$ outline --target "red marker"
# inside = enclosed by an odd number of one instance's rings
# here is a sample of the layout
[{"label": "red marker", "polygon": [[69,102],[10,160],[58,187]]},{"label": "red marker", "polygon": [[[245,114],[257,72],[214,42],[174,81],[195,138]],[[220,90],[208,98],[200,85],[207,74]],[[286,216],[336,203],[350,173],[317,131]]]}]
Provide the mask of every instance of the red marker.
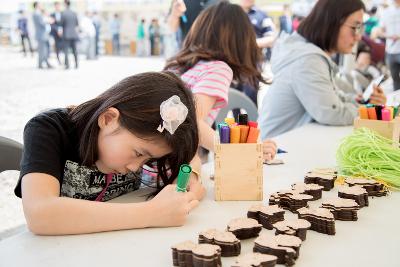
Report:
[{"label": "red marker", "polygon": [[249,133],[247,139],[247,143],[257,143],[258,138],[260,130],[258,128],[250,127]]},{"label": "red marker", "polygon": [[249,127],[258,128],[258,123],[253,121],[249,121],[248,124]]}]

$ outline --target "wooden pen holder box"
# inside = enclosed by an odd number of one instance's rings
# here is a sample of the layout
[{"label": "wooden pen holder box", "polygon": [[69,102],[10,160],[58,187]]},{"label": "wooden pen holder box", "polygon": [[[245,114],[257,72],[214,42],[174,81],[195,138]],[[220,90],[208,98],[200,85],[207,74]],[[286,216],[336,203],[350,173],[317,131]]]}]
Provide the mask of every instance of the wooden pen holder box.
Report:
[{"label": "wooden pen holder box", "polygon": [[397,116],[396,118],[391,121],[373,120],[356,118],[354,121],[354,127],[355,129],[363,127],[365,127],[375,131],[376,132],[381,135],[396,142],[400,142],[400,116]]},{"label": "wooden pen holder box", "polygon": [[263,200],[263,162],[262,143],[253,143],[221,144],[217,133],[214,146],[215,156],[215,171],[214,175],[215,185],[215,201],[241,200]]}]

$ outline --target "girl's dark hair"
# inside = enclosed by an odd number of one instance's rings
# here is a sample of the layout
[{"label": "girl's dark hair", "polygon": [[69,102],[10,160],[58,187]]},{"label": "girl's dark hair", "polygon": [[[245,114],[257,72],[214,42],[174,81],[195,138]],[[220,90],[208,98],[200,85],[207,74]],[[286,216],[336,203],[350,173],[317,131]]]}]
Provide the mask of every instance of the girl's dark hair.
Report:
[{"label": "girl's dark hair", "polygon": [[365,6],[362,0],[318,0],[311,12],[301,23],[298,29],[298,33],[304,37],[305,39],[319,47],[325,51],[332,51],[336,49],[340,29],[347,18],[349,16],[353,13],[359,10],[365,10]]},{"label": "girl's dark hair", "polygon": [[248,83],[257,88],[260,81],[265,82],[262,76],[261,71],[262,58],[261,51],[258,47],[256,41],[256,35],[248,17],[241,7],[235,4],[231,4],[226,1],[222,1],[209,7],[202,11],[195,21],[184,41],[182,48],[178,54],[167,61],[165,69],[178,69],[180,73],[184,73],[195,65],[201,60],[209,61],[212,60],[219,60],[228,64],[232,70],[234,80],[243,83]]},{"label": "girl's dark hair", "polygon": [[[164,186],[172,182],[178,174],[180,165],[191,161],[197,151],[199,139],[198,132],[194,101],[191,91],[187,89],[182,81],[174,74],[170,72],[148,72],[128,77],[119,82],[97,97],[82,104],[74,108],[70,109],[69,114],[76,125],[80,137],[79,152],[83,165],[92,166],[98,158],[98,138],[99,132],[98,119],[101,114],[111,107],[118,109],[120,113],[119,122],[121,127],[125,128],[138,137],[147,140],[163,139],[172,150],[170,154],[156,160],[159,177],[163,182]],[[185,121],[179,126],[173,135],[165,130],[161,133],[157,130],[162,121],[160,114],[160,106],[162,102],[168,99],[173,95],[177,95],[188,109],[188,114]],[[171,175],[167,175],[168,167],[171,171]]]}]

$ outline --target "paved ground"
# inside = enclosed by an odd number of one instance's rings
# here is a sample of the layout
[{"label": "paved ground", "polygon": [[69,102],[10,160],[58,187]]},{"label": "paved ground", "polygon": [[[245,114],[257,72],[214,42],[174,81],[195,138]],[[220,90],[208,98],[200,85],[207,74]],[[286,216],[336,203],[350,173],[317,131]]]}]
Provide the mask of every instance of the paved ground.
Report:
[{"label": "paved ground", "polygon": [[[98,61],[81,60],[79,70],[72,69],[65,71],[52,57],[52,63],[56,69],[48,70],[42,70],[36,69],[36,59],[29,56],[25,58],[15,49],[0,47],[0,135],[22,142],[23,127],[28,120],[37,113],[45,109],[77,104],[94,97],[121,79],[136,73],[148,71],[158,71],[162,69],[164,64],[164,58],[101,57]],[[25,223],[20,199],[14,196],[13,190],[19,175],[17,171],[7,171],[0,174],[0,240],[17,232]]]}]

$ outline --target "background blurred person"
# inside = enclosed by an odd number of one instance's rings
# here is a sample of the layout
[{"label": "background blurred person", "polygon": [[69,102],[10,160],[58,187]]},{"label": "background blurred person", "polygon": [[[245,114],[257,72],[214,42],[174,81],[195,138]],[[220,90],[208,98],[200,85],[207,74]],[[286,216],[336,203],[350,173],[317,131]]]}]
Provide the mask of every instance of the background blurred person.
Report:
[{"label": "background blurred person", "polygon": [[20,10],[19,13],[19,17],[17,23],[17,28],[21,38],[22,50],[22,51],[25,57],[27,54],[25,40],[28,44],[29,50],[30,51],[32,56],[33,56],[33,49],[32,47],[28,29],[28,21],[26,16],[23,10]]}]

